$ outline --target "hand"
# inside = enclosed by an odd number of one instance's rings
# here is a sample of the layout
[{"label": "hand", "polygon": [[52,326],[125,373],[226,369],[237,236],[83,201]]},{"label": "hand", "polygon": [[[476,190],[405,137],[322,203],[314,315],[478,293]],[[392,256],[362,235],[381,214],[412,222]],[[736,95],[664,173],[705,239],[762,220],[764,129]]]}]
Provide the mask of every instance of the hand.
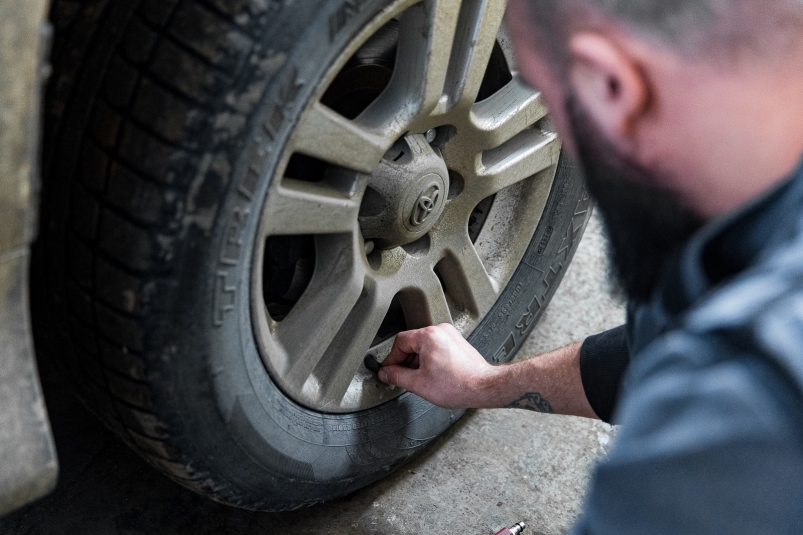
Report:
[{"label": "hand", "polygon": [[451,324],[447,324],[399,333],[390,352],[384,361],[378,375],[381,381],[404,388],[441,407],[450,409],[481,408],[486,397],[485,386],[494,369],[462,336]]}]

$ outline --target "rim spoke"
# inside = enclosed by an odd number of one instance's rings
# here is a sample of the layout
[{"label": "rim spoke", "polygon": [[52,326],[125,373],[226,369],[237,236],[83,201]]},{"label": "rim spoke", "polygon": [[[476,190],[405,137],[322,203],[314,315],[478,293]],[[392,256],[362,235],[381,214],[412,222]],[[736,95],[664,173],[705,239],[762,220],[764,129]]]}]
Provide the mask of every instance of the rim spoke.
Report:
[{"label": "rim spoke", "polygon": [[465,0],[460,13],[446,84],[446,92],[451,106],[461,102],[472,104],[476,99],[505,13],[506,0]]},{"label": "rim spoke", "polygon": [[364,284],[365,270],[356,252],[360,244],[356,235],[316,236],[316,270],[308,287],[289,315],[277,327],[277,337],[289,354],[294,355],[286,376],[289,382],[299,388],[303,385],[348,317],[349,313],[359,298]]},{"label": "rim spoke", "polygon": [[474,105],[472,109],[472,121],[477,130],[475,134],[478,146],[483,149],[490,149],[501,145],[545,117],[548,112],[542,101],[541,94],[526,85],[517,77],[502,89],[487,99]]},{"label": "rim spoke", "polygon": [[378,99],[373,102],[356,121],[374,129],[382,129],[385,136],[394,138],[405,132],[416,117],[429,115],[437,106],[442,96],[455,29],[460,0],[426,0],[406,10],[401,18],[396,67],[389,85]]},{"label": "rim spoke", "polygon": [[560,156],[561,143],[556,134],[550,133],[545,133],[535,129],[530,129],[523,132],[514,137],[500,147],[484,152],[481,161],[481,168],[478,172],[476,178],[467,182],[466,190],[474,200],[479,201],[521,181],[531,177],[557,164]]},{"label": "rim spoke", "polygon": [[488,274],[474,246],[466,235],[460,242],[449,248],[445,257],[438,265],[438,270],[444,281],[448,295],[461,307],[475,316],[481,316],[486,315],[497,299],[499,291],[496,282]]},{"label": "rim spoke", "polygon": [[281,185],[271,189],[266,202],[267,206],[266,211],[271,214],[271,218],[263,218],[263,225],[273,225],[262,229],[263,235],[282,235],[327,234],[351,232],[356,229],[360,203],[358,198],[353,198],[345,195],[339,190],[324,183],[312,183],[290,179],[283,179]]},{"label": "rim spoke", "polygon": [[362,292],[344,324],[326,351],[326,355],[320,362],[304,386],[305,393],[317,397],[324,407],[338,407],[372,343],[389,307],[392,296],[381,291],[380,287],[370,277],[366,277]]},{"label": "rim spoke", "polygon": [[354,122],[316,102],[307,110],[297,126],[293,143],[296,150],[306,155],[316,157],[329,163],[368,174],[372,172],[392,143],[392,139],[379,136],[364,129]]},{"label": "rim spoke", "polygon": [[399,296],[403,309],[408,328],[415,329],[446,323],[453,323],[442,285],[433,271],[429,271],[423,274],[416,288],[402,291]]}]

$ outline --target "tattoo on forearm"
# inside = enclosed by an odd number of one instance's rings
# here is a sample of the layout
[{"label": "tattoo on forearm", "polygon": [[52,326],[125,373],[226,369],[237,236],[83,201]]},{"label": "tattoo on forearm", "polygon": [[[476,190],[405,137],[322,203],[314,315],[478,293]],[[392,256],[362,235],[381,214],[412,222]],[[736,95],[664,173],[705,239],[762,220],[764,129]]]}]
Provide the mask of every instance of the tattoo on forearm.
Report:
[{"label": "tattoo on forearm", "polygon": [[544,413],[555,413],[549,402],[537,392],[530,392],[505,407],[507,408],[513,408],[529,410]]}]

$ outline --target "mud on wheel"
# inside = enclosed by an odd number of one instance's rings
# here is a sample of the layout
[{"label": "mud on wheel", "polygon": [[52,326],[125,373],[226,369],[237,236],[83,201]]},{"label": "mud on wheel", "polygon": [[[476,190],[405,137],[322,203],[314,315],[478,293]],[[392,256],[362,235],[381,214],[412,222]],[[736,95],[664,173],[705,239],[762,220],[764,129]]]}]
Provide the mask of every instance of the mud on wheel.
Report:
[{"label": "mud on wheel", "polygon": [[51,333],[59,338],[59,359],[70,371],[86,404],[148,461],[181,484],[227,503],[260,510],[288,509],[340,496],[377,480],[410,459],[462,415],[438,408],[415,396],[379,383],[362,364],[368,353],[382,360],[399,331],[447,322],[454,324],[491,362],[510,361],[545,308],[572,257],[591,209],[581,179],[562,154],[541,99],[517,74],[503,23],[505,1],[412,0],[242,1],[144,1],[125,3],[92,0],[54,4],[54,74],[48,91],[43,237],[34,272],[48,288]]}]

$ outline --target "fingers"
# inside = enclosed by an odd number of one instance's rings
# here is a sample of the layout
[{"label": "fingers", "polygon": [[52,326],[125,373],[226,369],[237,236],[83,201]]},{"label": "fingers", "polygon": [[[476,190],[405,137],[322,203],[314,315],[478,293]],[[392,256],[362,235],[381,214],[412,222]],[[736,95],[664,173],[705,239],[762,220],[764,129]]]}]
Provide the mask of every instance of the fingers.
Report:
[{"label": "fingers", "polygon": [[378,374],[379,379],[386,383],[397,386],[409,391],[414,391],[415,378],[418,371],[407,367],[395,365],[384,366],[380,370]]},{"label": "fingers", "polygon": [[[411,360],[411,356],[417,356],[426,350],[424,349],[432,346],[435,340],[439,339],[449,338],[463,340],[462,335],[450,323],[445,323],[440,325],[436,326],[402,332],[397,335],[391,350],[388,355],[384,360],[382,364],[387,366],[394,365],[410,365]],[[416,364],[419,359],[415,358]]]},{"label": "fingers", "polygon": [[413,330],[404,332],[397,334],[396,338],[390,352],[383,362],[383,366],[387,366],[403,364],[409,359],[411,355],[416,355],[420,352],[421,346],[421,330]]}]

